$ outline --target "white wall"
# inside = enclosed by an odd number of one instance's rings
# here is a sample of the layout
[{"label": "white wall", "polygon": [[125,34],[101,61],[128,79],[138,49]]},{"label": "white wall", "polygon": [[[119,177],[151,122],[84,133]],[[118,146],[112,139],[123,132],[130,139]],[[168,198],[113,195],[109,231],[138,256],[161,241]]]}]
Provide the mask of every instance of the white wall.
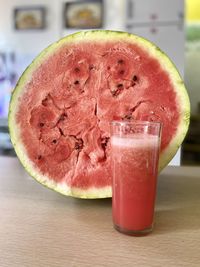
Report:
[{"label": "white wall", "polygon": [[[51,43],[57,40],[60,36],[61,27],[60,10],[59,0],[34,0],[30,1],[22,0],[0,0],[0,49],[15,51],[17,59],[17,71],[20,76],[26,66],[30,64],[33,59],[37,54]],[[43,6],[46,8],[47,20],[47,25],[46,29],[42,30],[19,31],[14,29],[13,12],[14,8],[26,6]]]},{"label": "white wall", "polygon": [[[22,53],[36,53],[46,47],[50,43],[56,40],[59,36],[59,26],[60,28],[58,17],[59,16],[58,9],[59,5],[56,5],[58,1],[54,0],[35,0],[31,1],[21,0],[1,0],[0,5],[0,32],[2,36],[8,44],[12,46],[17,52]],[[47,17],[48,27],[43,30],[20,31],[14,30],[13,13],[14,7],[32,6],[34,5],[42,6],[44,5],[47,9]]]},{"label": "white wall", "polygon": [[[63,22],[62,18],[63,12],[63,6],[66,1],[62,0],[34,0],[30,1],[24,0],[0,0],[0,49],[15,50],[18,59],[19,65],[18,73],[20,74],[24,69],[32,60],[38,53],[46,47],[53,42],[57,40],[61,37],[69,34],[74,31],[67,30],[62,28]],[[19,31],[14,29],[13,15],[13,11],[15,7],[22,7],[24,6],[45,6],[47,13],[47,25],[46,29],[41,30]],[[104,9],[105,13],[104,20],[104,28],[120,30],[124,30],[124,20],[123,16],[125,13],[123,9],[124,5],[124,0],[107,0],[103,2],[105,5]]]},{"label": "white wall", "polygon": [[[4,39],[7,43],[12,44],[16,51],[21,53],[34,53],[38,52],[44,48],[51,43],[58,39],[65,34],[71,33],[71,31],[62,29],[62,16],[63,12],[62,8],[65,1],[61,0],[34,0],[30,1],[24,0],[0,0],[0,36],[1,40],[0,43]],[[13,23],[13,10],[15,7],[30,6],[35,6],[33,5],[45,6],[47,10],[47,28],[43,30],[19,31],[15,31]],[[123,13],[123,0],[111,0],[113,1],[106,0],[105,3],[105,28],[109,29],[119,29],[123,30]]]}]

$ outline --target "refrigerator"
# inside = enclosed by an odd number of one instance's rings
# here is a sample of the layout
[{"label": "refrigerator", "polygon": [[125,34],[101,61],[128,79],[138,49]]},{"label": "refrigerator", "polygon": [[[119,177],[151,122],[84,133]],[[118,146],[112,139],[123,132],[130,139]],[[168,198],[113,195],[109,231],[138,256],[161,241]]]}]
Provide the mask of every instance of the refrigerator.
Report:
[{"label": "refrigerator", "polygon": [[[125,27],[126,31],[136,34],[140,36],[148,39],[154,43],[158,46],[169,56],[176,66],[183,79],[184,71],[184,42],[185,38],[184,29],[184,0],[141,0],[125,0],[125,14],[124,19]],[[177,153],[173,159],[170,163],[170,165],[180,165],[181,151],[180,148]]]}]

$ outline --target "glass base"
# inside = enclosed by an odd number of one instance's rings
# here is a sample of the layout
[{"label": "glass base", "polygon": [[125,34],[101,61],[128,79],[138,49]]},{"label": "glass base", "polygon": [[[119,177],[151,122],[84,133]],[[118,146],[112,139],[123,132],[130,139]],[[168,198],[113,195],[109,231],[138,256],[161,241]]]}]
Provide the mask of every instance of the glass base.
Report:
[{"label": "glass base", "polygon": [[114,228],[121,233],[132,236],[143,236],[147,235],[152,232],[153,228],[152,226],[149,227],[142,230],[131,230],[125,229],[119,226],[114,224]]}]

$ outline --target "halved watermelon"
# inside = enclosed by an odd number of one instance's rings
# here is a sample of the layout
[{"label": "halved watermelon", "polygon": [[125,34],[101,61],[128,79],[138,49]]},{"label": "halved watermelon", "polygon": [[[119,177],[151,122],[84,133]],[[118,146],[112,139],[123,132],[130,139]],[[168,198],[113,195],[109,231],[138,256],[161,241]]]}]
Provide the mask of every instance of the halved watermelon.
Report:
[{"label": "halved watermelon", "polygon": [[114,119],[123,120],[138,120],[161,121],[163,125],[160,159],[160,170],[165,167],[175,154],[182,142],[188,129],[190,109],[189,99],[183,83],[175,67],[170,60],[160,49],[150,42],[130,33],[99,30],[80,32],[66,37],[51,45],[42,52],[23,73],[13,93],[10,105],[9,118],[10,136],[16,152],[21,162],[30,175],[42,184],[63,194],[83,198],[102,198],[111,196],[110,148],[109,133],[109,122]]}]

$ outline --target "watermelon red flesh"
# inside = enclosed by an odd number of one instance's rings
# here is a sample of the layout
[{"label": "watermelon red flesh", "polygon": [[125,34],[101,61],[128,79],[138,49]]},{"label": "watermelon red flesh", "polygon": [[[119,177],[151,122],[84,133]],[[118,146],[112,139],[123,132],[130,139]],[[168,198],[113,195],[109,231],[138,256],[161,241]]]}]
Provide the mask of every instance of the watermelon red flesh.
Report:
[{"label": "watermelon red flesh", "polygon": [[[16,111],[14,120],[18,126],[20,141],[32,166],[47,182],[42,177],[41,182],[52,188],[57,184],[66,185],[69,189],[77,188],[83,192],[94,188],[98,189],[110,188],[111,183],[109,122],[114,119],[121,120],[138,120],[161,121],[163,125],[161,148],[161,157],[177,132],[177,128],[183,119],[176,90],[168,71],[160,64],[158,58],[150,55],[148,49],[139,46],[137,42],[125,42],[115,40],[97,42],[88,40],[81,42],[64,42],[53,53],[49,53],[31,73],[30,78],[27,77],[25,83],[23,81],[23,91],[18,98]],[[74,194],[59,189],[64,194]],[[105,195],[94,195],[91,197],[100,197]],[[87,195],[77,194],[87,198]],[[167,161],[161,165],[167,165]]]},{"label": "watermelon red flesh", "polygon": [[[90,43],[84,43],[78,48],[72,45],[63,47],[53,56],[48,59],[34,74],[31,81],[27,86],[27,91],[22,98],[29,99],[28,103],[21,100],[17,121],[22,129],[22,139],[27,148],[28,155],[41,171],[51,179],[58,181],[65,180],[68,185],[79,186],[83,189],[92,185],[96,187],[104,185],[110,185],[110,178],[109,127],[109,122],[114,119],[119,119],[160,121],[164,122],[161,150],[165,148],[175,133],[179,118],[175,94],[167,74],[159,65],[155,59],[149,57],[144,51],[133,45],[110,43],[106,45],[95,45],[95,50]],[[63,50],[67,56],[65,62],[61,65],[60,60],[63,56]],[[95,51],[92,55],[89,51]]]}]

